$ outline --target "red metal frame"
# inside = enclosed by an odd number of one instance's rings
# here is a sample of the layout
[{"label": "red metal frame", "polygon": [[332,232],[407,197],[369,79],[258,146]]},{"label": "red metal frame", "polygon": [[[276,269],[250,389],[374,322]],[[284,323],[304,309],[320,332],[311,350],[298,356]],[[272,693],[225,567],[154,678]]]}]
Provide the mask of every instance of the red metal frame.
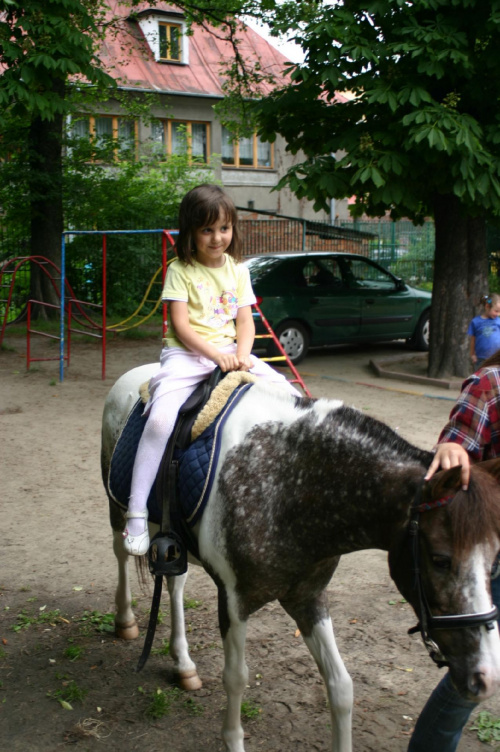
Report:
[{"label": "red metal frame", "polygon": [[[60,360],[60,356],[58,353],[57,357],[47,358],[31,358],[31,334],[36,334],[53,340],[61,341],[59,336],[36,330],[31,328],[31,305],[34,304],[54,309],[60,310],[60,306],[43,302],[33,299],[29,299],[27,305],[27,370],[29,370],[31,362]],[[69,354],[65,358],[69,364]]]},{"label": "red metal frame", "polygon": [[[297,370],[286,353],[281,343],[274,333],[274,331],[257,303],[252,306],[259,314],[264,325],[268,333],[267,335],[259,335],[263,337],[271,338],[282,355],[279,359],[281,360],[285,360],[288,368],[292,371],[294,378],[290,380],[290,383],[298,383],[307,397],[311,397],[311,394]],[[268,358],[263,358],[263,360],[273,360]]]}]

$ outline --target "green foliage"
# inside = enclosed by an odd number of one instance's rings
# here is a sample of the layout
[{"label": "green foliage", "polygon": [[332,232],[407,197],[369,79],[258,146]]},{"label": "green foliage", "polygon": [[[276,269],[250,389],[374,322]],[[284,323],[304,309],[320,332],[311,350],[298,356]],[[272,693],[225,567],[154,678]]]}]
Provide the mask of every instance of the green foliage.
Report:
[{"label": "green foliage", "polygon": [[250,700],[248,701],[243,701],[241,704],[241,717],[248,719],[253,719],[259,717],[263,710],[252,701]]},{"label": "green foliage", "polygon": [[88,693],[88,690],[78,686],[74,680],[64,682],[64,686],[60,689],[47,693],[48,698],[55,699],[62,703],[83,702],[83,701]]},{"label": "green foliage", "polygon": [[60,611],[57,609],[53,611],[44,611],[45,607],[41,607],[38,612],[31,614],[27,613],[26,609],[23,609],[17,616],[17,623],[12,628],[13,632],[18,632],[24,629],[26,629],[33,625],[38,625],[53,624],[58,621],[60,621]]},{"label": "green foliage", "polygon": [[493,716],[489,711],[481,711],[474,722],[470,727],[471,730],[476,731],[478,739],[482,742],[491,744],[491,743],[500,741],[500,718]]},{"label": "green foliage", "polygon": [[145,711],[146,716],[153,719],[158,719],[169,713],[171,706],[174,701],[178,700],[181,695],[181,690],[175,687],[166,690],[158,689],[150,694],[150,701]]},{"label": "green foliage", "polygon": [[104,614],[95,610],[93,612],[85,611],[78,621],[82,622],[86,625],[91,625],[96,631],[112,633],[114,632],[114,613],[108,613]]},{"label": "green foliage", "polygon": [[314,17],[304,24],[291,8],[281,22],[291,28],[306,53],[306,63],[295,67],[291,82],[257,104],[261,135],[273,141],[276,131],[284,136],[292,153],[304,152],[305,156],[283,180],[299,196],[315,200],[317,208],[326,208],[327,197],[343,198],[356,195],[353,213],[381,216],[389,209],[393,218],[406,216],[419,221],[433,212],[433,195],[453,193],[471,214],[500,215],[500,79],[494,74],[500,62],[500,3],[475,0],[417,0],[411,4],[394,0],[379,0],[368,5],[360,0],[347,3],[318,5]]},{"label": "green foliage", "polygon": [[0,26],[0,63],[3,69],[0,79],[0,129],[4,127],[10,118],[39,118],[50,121],[57,115],[66,115],[69,105],[66,96],[66,84],[69,76],[82,76],[88,84],[111,87],[115,85],[114,81],[103,69],[97,57],[98,47],[103,37],[106,7],[101,0],[9,0],[3,3],[3,14]]}]

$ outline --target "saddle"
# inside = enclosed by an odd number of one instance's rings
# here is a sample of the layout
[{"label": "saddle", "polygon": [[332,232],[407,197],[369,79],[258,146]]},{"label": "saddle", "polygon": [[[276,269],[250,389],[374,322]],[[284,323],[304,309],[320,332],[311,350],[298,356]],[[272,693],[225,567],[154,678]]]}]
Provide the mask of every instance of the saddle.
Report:
[{"label": "saddle", "polygon": [[226,375],[217,365],[208,379],[200,383],[195,390],[181,407],[173,431],[167,444],[156,480],[156,494],[158,506],[162,511],[160,530],[152,539],[148,553],[149,570],[155,577],[159,575],[172,576],[184,574],[187,569],[187,547],[199,559],[197,543],[189,526],[184,523],[184,518],[179,509],[178,479],[179,471],[178,452],[186,449],[191,442],[192,428],[200,412],[207,403],[212,392]]}]

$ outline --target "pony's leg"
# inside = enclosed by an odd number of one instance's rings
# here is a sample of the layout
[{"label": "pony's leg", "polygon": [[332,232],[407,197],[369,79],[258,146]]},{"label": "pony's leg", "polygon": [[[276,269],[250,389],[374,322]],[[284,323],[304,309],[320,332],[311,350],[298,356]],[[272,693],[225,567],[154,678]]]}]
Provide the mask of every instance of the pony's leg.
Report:
[{"label": "pony's leg", "polygon": [[315,623],[309,635],[304,636],[304,640],[314,659],[325,682],[329,701],[332,723],[332,752],[352,752],[352,724],[353,686],[351,678],[346,669],[339,653],[334,636],[332,623],[330,617],[325,617]]},{"label": "pony's leg", "polygon": [[193,691],[201,688],[202,684],[197,673],[196,666],[190,657],[188,645],[186,637],[183,596],[185,583],[187,578],[187,573],[177,576],[167,577],[167,584],[171,605],[171,627],[170,654],[174,662],[174,667],[181,689],[188,691]]},{"label": "pony's leg", "polygon": [[231,618],[230,626],[223,638],[225,660],[223,674],[223,681],[227,697],[227,708],[223,724],[222,736],[227,752],[244,752],[243,731],[241,724],[241,703],[244,691],[248,681],[248,669],[245,662],[246,621],[242,621]]},{"label": "pony's leg", "polygon": [[131,605],[131,596],[129,574],[128,555],[123,546],[123,537],[121,531],[113,530],[113,548],[118,564],[118,583],[115,596],[116,609],[115,622],[115,633],[118,638],[129,640],[139,637],[139,631]]}]

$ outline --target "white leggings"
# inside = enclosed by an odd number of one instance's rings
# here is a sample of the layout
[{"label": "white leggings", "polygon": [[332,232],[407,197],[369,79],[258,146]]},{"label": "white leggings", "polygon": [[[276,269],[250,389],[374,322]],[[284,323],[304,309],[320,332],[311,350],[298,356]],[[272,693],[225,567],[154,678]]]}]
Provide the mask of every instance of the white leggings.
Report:
[{"label": "white leggings", "polygon": [[[168,439],[173,430],[179,409],[195,389],[198,383],[209,376],[215,366],[213,362],[194,353],[176,348],[162,351],[162,369],[150,382],[151,397],[145,409],[148,418],[138,448],[134,464],[129,505],[129,512],[140,512],[146,509],[148,496],[155,480]],[[299,392],[281,375],[264,362],[252,355],[253,366],[250,373],[285,386],[295,395],[300,396]],[[127,523],[128,532],[134,536],[144,532],[144,520],[140,518],[130,518]],[[236,345],[230,345],[220,349],[227,352],[236,352]]]},{"label": "white leggings", "polygon": [[[148,496],[153,485],[160,465],[167,441],[172,432],[180,408],[195,389],[196,385],[170,392],[152,403],[145,427],[139,443],[134,465],[129,506],[129,512],[143,511],[146,507]],[[143,520],[128,519],[127,530],[134,536],[140,533],[145,529]]]}]

